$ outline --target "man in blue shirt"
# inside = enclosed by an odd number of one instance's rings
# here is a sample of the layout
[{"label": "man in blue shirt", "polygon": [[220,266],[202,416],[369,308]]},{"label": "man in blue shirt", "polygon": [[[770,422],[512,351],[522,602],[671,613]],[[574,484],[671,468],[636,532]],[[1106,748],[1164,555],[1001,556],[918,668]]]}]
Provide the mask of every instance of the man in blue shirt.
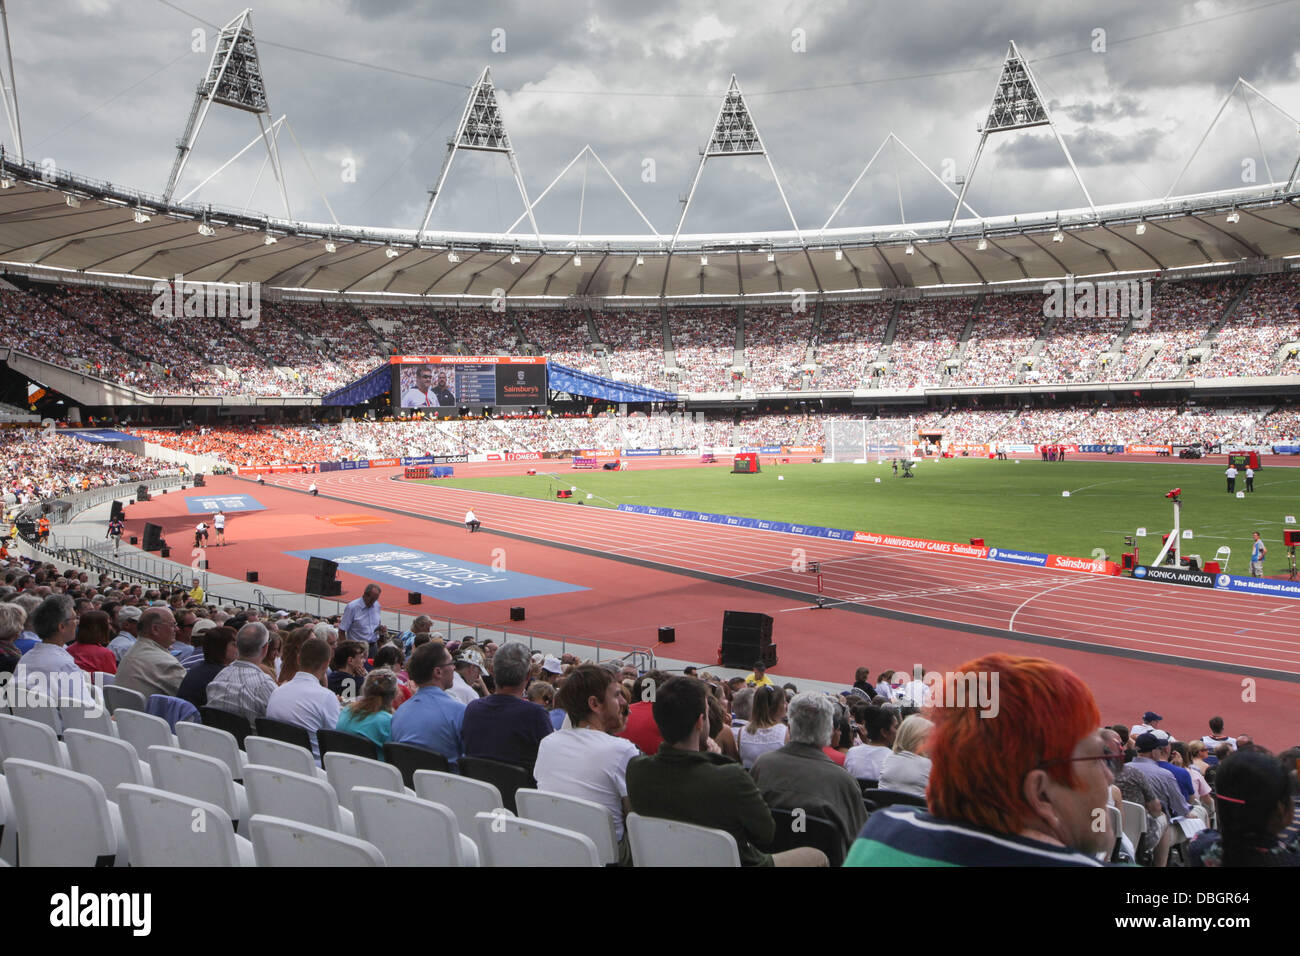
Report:
[{"label": "man in blue shirt", "polygon": [[1251,577],[1263,577],[1263,562],[1268,550],[1263,543],[1259,532],[1253,532],[1253,537],[1250,563]]},{"label": "man in blue shirt", "polygon": [[341,639],[361,642],[369,647],[377,642],[376,629],[382,622],[382,613],[377,601],[382,589],[378,585],[371,583],[365,589],[361,597],[347,604],[339,625]]},{"label": "man in blue shirt", "polygon": [[417,649],[408,663],[407,670],[409,677],[419,688],[416,694],[395,711],[392,724],[392,742],[410,744],[437,752],[446,757],[454,770],[463,751],[461,733],[466,706],[446,692],[451,687],[455,674],[452,656],[441,643],[430,642]]},{"label": "man in blue shirt", "polygon": [[495,687],[494,693],[469,703],[465,712],[462,733],[465,755],[487,758],[519,766],[532,775],[540,743],[552,730],[549,714],[545,708],[523,698],[531,663],[531,649],[520,643],[508,643],[496,651],[491,664]]}]

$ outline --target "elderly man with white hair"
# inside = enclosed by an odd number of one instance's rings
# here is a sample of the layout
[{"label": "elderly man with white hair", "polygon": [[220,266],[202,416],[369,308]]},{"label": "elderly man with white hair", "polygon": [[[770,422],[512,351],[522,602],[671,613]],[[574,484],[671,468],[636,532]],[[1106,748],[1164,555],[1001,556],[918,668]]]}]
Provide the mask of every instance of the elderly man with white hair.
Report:
[{"label": "elderly man with white hair", "polygon": [[763,754],[753,763],[752,776],[769,808],[787,810],[803,809],[808,815],[826,818],[836,825],[847,847],[866,822],[866,814],[860,787],[852,776],[828,757],[822,750],[830,744],[836,711],[834,702],[825,694],[805,693],[794,696],[788,707],[789,741],[780,748]]}]

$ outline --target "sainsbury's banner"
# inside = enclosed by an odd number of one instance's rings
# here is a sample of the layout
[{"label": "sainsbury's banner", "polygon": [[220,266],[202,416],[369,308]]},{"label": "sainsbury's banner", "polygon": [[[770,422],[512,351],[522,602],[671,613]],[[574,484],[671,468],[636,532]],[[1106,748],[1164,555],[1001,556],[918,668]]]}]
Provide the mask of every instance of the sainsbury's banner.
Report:
[{"label": "sainsbury's banner", "polygon": [[384,459],[371,459],[369,462],[369,467],[373,468],[395,466],[399,465],[399,458],[386,458]]},{"label": "sainsbury's banner", "polygon": [[1129,445],[1125,446],[1125,452],[1132,454],[1172,454],[1172,446],[1168,445],[1143,445]]},{"label": "sainsbury's banner", "polygon": [[1120,575],[1121,568],[1114,561],[1055,555],[1048,555],[1045,567],[1050,569],[1065,570],[1107,575]]},{"label": "sainsbury's banner", "polygon": [[582,457],[593,458],[619,458],[619,450],[615,449],[584,449],[580,451]]},{"label": "sainsbury's banner", "polygon": [[901,549],[916,550],[976,558],[986,558],[989,554],[989,549],[960,543],[911,538],[868,532],[855,532],[852,537],[854,542]]},{"label": "sainsbury's banner", "polygon": [[990,449],[989,445],[985,444],[954,443],[947,446],[949,450],[959,453],[964,452],[971,454],[983,455],[988,454]]},{"label": "sainsbury's banner", "polygon": [[1047,554],[1002,549],[994,547],[989,549],[987,555],[989,559],[1002,562],[1041,567],[1046,566],[1048,558]]}]

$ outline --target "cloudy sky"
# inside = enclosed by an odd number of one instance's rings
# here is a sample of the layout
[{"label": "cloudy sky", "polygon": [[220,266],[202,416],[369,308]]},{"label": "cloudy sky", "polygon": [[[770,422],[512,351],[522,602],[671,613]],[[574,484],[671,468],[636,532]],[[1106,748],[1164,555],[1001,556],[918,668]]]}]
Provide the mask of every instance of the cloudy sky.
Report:
[{"label": "cloudy sky", "polygon": [[[660,233],[672,234],[731,74],[735,72],[801,229],[820,229],[890,131],[943,178],[966,173],[1011,39],[1030,62],[1096,204],[1164,196],[1239,75],[1292,116],[1300,116],[1300,0],[1172,2],[1009,0],[995,4],[860,0],[592,2],[420,2],[416,0],[270,0],[253,8],[252,19],[273,114],[286,114],[302,150],[286,132],[280,144],[294,217],[328,222],[322,191],[342,223],[407,228],[418,225],[469,89],[485,65],[490,67],[527,189],[533,199],[589,144]],[[160,194],[219,27],[242,8],[205,0],[48,0],[8,7],[26,157],[121,185]],[[1300,154],[1297,124],[1253,94],[1234,97],[1178,187],[1180,193],[1286,179]],[[981,216],[1079,207],[1085,200],[1047,127],[991,136],[967,197]],[[954,201],[904,149],[892,143],[883,150],[831,224],[844,227],[948,219]],[[788,228],[789,219],[762,157],[709,160],[683,232]],[[430,227],[486,231],[505,230],[524,209],[507,163],[499,154],[459,153]],[[595,161],[580,160],[535,209],[542,232],[581,233],[647,231]],[[186,193],[257,135],[252,115],[214,106],[176,194]],[[259,146],[195,194],[198,201],[283,214]]]}]

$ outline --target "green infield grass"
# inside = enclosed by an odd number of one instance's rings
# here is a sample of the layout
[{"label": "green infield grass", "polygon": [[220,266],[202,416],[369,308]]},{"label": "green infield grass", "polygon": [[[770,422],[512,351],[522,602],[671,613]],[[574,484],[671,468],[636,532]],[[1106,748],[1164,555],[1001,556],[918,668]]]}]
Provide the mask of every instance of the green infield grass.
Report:
[{"label": "green infield grass", "polygon": [[[1182,549],[1211,561],[1220,545],[1232,548],[1231,571],[1247,574],[1252,530],[1260,531],[1269,550],[1266,572],[1283,574],[1288,566],[1281,541],[1286,515],[1300,514],[1300,469],[1264,468],[1257,473],[1254,493],[1239,499],[1225,491],[1224,465],[1165,464],[1100,461],[1044,462],[1028,458],[1020,460],[954,459],[918,464],[911,479],[894,477],[890,463],[765,465],[758,475],[732,475],[727,466],[637,470],[633,459],[627,472],[573,471],[566,462],[538,462],[538,476],[440,479],[428,482],[508,495],[554,500],[557,488],[578,488],[568,507],[616,507],[621,503],[658,506],[959,542],[981,536],[989,546],[1089,557],[1099,548],[1117,562],[1126,536],[1145,526],[1148,535],[1138,541],[1143,562],[1155,559],[1162,535],[1172,528],[1173,509],[1164,492],[1179,486],[1183,491],[1182,529],[1194,532]],[[479,516],[490,526],[492,509],[485,505]],[[1237,477],[1237,490],[1244,490],[1244,477]]]}]

